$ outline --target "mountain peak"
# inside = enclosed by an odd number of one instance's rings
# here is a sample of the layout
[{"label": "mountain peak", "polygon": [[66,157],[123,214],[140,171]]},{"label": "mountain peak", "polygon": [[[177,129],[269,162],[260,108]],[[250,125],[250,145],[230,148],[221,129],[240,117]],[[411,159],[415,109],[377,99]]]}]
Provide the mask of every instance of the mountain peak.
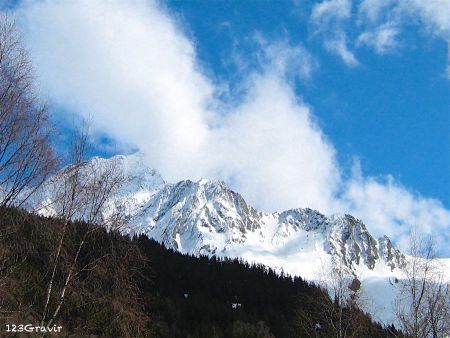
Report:
[{"label": "mountain peak", "polygon": [[[311,280],[317,280],[325,271],[325,267],[343,266],[347,272],[361,280],[373,278],[385,287],[390,277],[398,275],[405,262],[405,256],[395,249],[389,238],[385,236],[375,240],[362,221],[348,214],[328,216],[310,208],[297,208],[279,212],[267,213],[259,211],[247,203],[241,195],[229,188],[224,181],[201,179],[197,181],[185,180],[167,184],[158,172],[145,164],[145,157],[140,153],[127,156],[115,156],[109,159],[97,157],[90,160],[86,167],[95,166],[97,171],[105,170],[112,162],[123,174],[125,181],[114,201],[107,205],[114,208],[116,203],[123,207],[129,217],[129,226],[121,230],[125,235],[142,234],[182,253],[237,258],[269,266],[277,271],[282,271]],[[42,199],[33,201],[33,208],[50,217],[55,211],[47,208],[34,208],[51,199],[51,191],[59,184],[63,184],[63,171],[46,182],[37,194]]]},{"label": "mountain peak", "polygon": [[327,255],[334,260],[339,260],[352,271],[363,265],[372,270],[378,264],[386,264],[391,270],[402,265],[402,256],[386,236],[377,240],[371,235],[362,221],[350,215],[334,215],[328,216],[309,208],[299,208],[273,213],[260,212],[246,202],[242,196],[228,187],[225,182],[203,178],[197,181],[185,180],[174,183],[166,183],[159,173],[145,164],[145,157],[141,152],[126,156],[120,155],[107,159],[96,157],[90,160],[90,164],[102,168],[108,163],[115,162],[125,175],[125,183],[117,198],[126,201],[127,211],[131,217],[131,225],[124,232],[131,234],[145,234],[170,248],[195,255],[201,254],[216,255],[240,255],[243,251],[256,260],[270,261],[269,257],[280,255],[286,257],[302,255]]}]

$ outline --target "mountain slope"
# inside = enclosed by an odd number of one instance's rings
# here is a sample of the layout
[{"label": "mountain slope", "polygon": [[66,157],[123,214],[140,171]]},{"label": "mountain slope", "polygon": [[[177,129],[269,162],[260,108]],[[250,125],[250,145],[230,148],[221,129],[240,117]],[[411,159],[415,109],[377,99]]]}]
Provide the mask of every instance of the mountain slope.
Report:
[{"label": "mountain slope", "polygon": [[[123,205],[129,217],[129,226],[122,232],[131,235],[145,235],[171,249],[187,254],[237,258],[252,262],[264,264],[274,269],[315,281],[326,279],[332,266],[341,266],[350,274],[362,281],[362,289],[370,300],[367,310],[377,319],[384,322],[392,322],[394,317],[391,304],[397,291],[394,281],[401,277],[401,268],[405,262],[405,256],[397,250],[386,235],[376,240],[370,233],[363,222],[350,215],[334,215],[328,216],[307,208],[271,213],[260,212],[247,203],[241,195],[227,187],[225,182],[203,179],[196,182],[185,180],[175,183],[166,183],[156,171],[147,167],[139,154],[127,156],[117,156],[110,159],[92,158],[90,164],[101,169],[111,161],[116,161],[125,178],[125,182],[109,205],[112,209],[118,204]],[[40,190],[41,201],[50,199],[48,192],[61,182],[51,180]],[[45,207],[39,209],[43,215],[54,215],[56,211]],[[379,298],[380,289],[384,291],[389,297]],[[34,201],[34,207],[42,202]],[[106,208],[105,213],[111,212]]]},{"label": "mountain slope", "polygon": [[[315,210],[307,209],[293,209],[277,213],[262,213],[249,205],[240,194],[228,188],[224,182],[203,179],[197,182],[187,180],[172,184],[161,184],[152,190],[141,187],[134,191],[126,185],[127,192],[122,196],[128,200],[139,201],[139,207],[134,207],[129,233],[146,235],[162,243],[167,247],[184,253],[226,256],[239,256],[247,251],[255,251],[255,253],[287,256],[298,253],[321,252],[341,262],[352,271],[362,265],[372,270],[378,265],[386,265],[392,270],[402,265],[404,256],[394,248],[390,240],[385,236],[379,239],[372,238],[363,222],[349,215],[333,215],[328,217]],[[134,177],[134,167],[131,174],[128,170],[127,176]],[[159,176],[155,175],[155,180],[159,180]]]},{"label": "mountain slope", "polygon": [[[325,300],[327,304],[334,304],[324,291],[298,277],[281,276],[272,270],[260,265],[251,265],[242,261],[203,256],[195,257],[168,249],[145,236],[131,239],[114,232],[96,227],[80,253],[80,261],[73,267],[77,278],[67,285],[64,301],[55,323],[63,328],[58,336],[71,337],[218,337],[240,338],[245,337],[307,337],[315,335],[315,324],[320,324],[320,336],[329,337],[336,335],[331,321],[336,318],[323,317],[324,305],[315,299]],[[0,259],[3,267],[0,271],[0,310],[0,327],[4,328],[12,323],[39,323],[46,303],[46,291],[50,278],[49,268],[53,265],[55,252],[63,223],[62,219],[38,217],[21,210],[2,207],[0,211]],[[81,236],[93,227],[83,222],[73,222],[66,230],[50,304],[52,308],[57,305],[70,265],[63,262],[71,262]],[[360,337],[394,337],[388,330],[375,323],[358,309],[346,310],[349,315],[346,320],[353,322],[357,317],[359,326],[350,328],[349,332]],[[30,336],[11,332],[0,335],[4,337]],[[298,313],[309,313],[308,319],[301,317]]]}]

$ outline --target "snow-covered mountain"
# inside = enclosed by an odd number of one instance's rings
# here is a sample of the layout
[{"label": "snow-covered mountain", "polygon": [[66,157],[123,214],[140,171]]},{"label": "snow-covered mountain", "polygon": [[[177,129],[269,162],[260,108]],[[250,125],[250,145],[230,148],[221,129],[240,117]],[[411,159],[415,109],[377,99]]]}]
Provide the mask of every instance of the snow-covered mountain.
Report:
[{"label": "snow-covered mountain", "polygon": [[[238,257],[251,262],[262,263],[279,271],[316,281],[326,274],[329,267],[338,264],[360,280],[369,304],[368,309],[377,321],[392,322],[393,316],[391,303],[396,295],[396,279],[401,277],[401,268],[405,262],[405,256],[394,247],[388,237],[374,238],[363,222],[350,215],[325,215],[307,208],[286,210],[282,212],[266,213],[257,210],[246,202],[240,194],[230,189],[224,182],[204,179],[196,182],[186,180],[175,183],[166,183],[156,170],[147,167],[139,154],[127,156],[117,156],[111,159],[93,158],[90,164],[101,169],[106,167],[111,161],[115,161],[125,177],[124,183],[110,204],[110,209],[121,203],[129,216],[129,226],[122,231],[127,234],[144,234],[170,248],[183,253],[213,255],[225,257]],[[33,201],[35,206],[50,199],[48,192],[58,185],[58,179],[52,179],[44,186],[39,195],[40,201]],[[49,207],[39,208],[41,213],[48,215],[56,213]],[[384,297],[379,297],[381,289]]]},{"label": "snow-covered mountain", "polygon": [[349,215],[327,217],[319,212],[311,209],[293,209],[269,214],[258,211],[248,204],[240,194],[229,189],[224,182],[203,179],[197,182],[187,180],[172,184],[165,184],[145,201],[132,220],[131,232],[142,233],[161,242],[167,247],[186,253],[228,256],[245,249],[252,249],[257,252],[263,249],[274,254],[288,255],[298,252],[320,249],[336,259],[340,260],[353,271],[360,264],[372,269],[378,264],[383,263],[394,269],[402,264],[403,255],[396,250],[386,236],[378,239],[373,238],[361,221]]}]

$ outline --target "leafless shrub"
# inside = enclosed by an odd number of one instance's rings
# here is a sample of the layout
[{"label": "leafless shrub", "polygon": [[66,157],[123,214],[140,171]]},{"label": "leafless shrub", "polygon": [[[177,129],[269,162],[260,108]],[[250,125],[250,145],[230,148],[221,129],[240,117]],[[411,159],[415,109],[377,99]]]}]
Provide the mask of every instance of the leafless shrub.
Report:
[{"label": "leafless shrub", "polygon": [[[315,337],[321,337],[327,335],[338,338],[351,337],[359,337],[364,324],[368,321],[360,310],[364,308],[364,298],[361,291],[359,279],[344,266],[342,262],[338,262],[337,264],[329,266],[323,264],[319,273],[320,277],[319,285],[321,286],[319,294],[308,297],[304,300],[309,311],[298,311],[297,316],[298,327],[302,336]],[[314,321],[313,318],[321,318],[321,322]]]},{"label": "leafless shrub", "polygon": [[34,82],[30,60],[14,21],[7,14],[0,16],[0,206],[21,206],[49,176],[55,170],[57,162],[51,146],[50,138],[52,130],[49,121],[47,108],[38,98]]},{"label": "leafless shrub", "polygon": [[395,301],[395,310],[396,316],[402,330],[407,336],[420,338],[429,337],[443,337],[450,336],[450,284],[444,277],[443,272],[443,268],[439,263],[437,259],[433,241],[422,238],[418,235],[416,231],[413,231],[410,241],[410,256],[404,269],[405,278],[400,281],[400,291],[398,296]]},{"label": "leafless shrub", "polygon": [[[114,200],[114,196],[124,182],[124,175],[118,162],[114,160],[98,163],[94,160],[87,161],[85,157],[89,145],[88,130],[86,126],[76,131],[73,137],[70,152],[72,163],[50,180],[44,190],[47,195],[47,200],[42,207],[51,210],[51,214],[63,220],[63,225],[57,246],[55,250],[55,259],[52,265],[51,274],[46,293],[46,298],[41,321],[41,325],[52,325],[60,312],[68,289],[73,279],[79,271],[78,263],[81,251],[92,233],[100,227],[107,226],[111,229],[117,229],[125,224],[125,217],[122,216],[121,209],[110,205]],[[62,247],[63,248],[67,230],[70,220],[81,219],[90,225],[83,233],[73,249],[71,260],[64,262],[60,260]],[[54,290],[54,283],[59,264],[67,264],[67,272],[63,279],[63,284],[60,290]],[[96,262],[88,262],[85,268],[93,269]],[[56,302],[51,303],[52,297],[56,292]],[[53,309],[50,308],[53,303]]]}]

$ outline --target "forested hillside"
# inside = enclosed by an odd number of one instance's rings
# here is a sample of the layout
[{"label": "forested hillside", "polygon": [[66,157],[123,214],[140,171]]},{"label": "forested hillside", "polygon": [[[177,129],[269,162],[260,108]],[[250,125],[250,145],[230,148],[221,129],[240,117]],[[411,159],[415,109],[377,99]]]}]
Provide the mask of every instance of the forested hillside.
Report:
[{"label": "forested hillside", "polygon": [[[74,277],[65,288],[64,301],[54,323],[63,326],[62,334],[80,336],[91,334],[98,336],[117,337],[137,336],[176,337],[306,337],[311,336],[328,337],[335,336],[335,330],[326,313],[323,290],[298,278],[280,276],[273,271],[262,266],[252,266],[236,260],[221,261],[213,258],[185,256],[167,249],[144,237],[129,239],[79,221],[68,225],[53,288],[56,295],[64,288],[67,274],[72,265],[72,259],[81,235],[89,229],[90,235],[83,248],[73,270]],[[38,217],[17,209],[0,208],[0,318],[2,330],[9,324],[31,323],[38,325],[42,318],[50,276],[55,244],[58,240],[63,221],[56,219]],[[391,336],[381,326],[371,323],[370,318],[355,309],[344,310],[343,323],[347,323],[348,334],[354,333],[359,337],[384,337]],[[59,304],[59,297],[53,297],[47,308],[53,308]],[[358,323],[349,319],[358,318]]]}]

